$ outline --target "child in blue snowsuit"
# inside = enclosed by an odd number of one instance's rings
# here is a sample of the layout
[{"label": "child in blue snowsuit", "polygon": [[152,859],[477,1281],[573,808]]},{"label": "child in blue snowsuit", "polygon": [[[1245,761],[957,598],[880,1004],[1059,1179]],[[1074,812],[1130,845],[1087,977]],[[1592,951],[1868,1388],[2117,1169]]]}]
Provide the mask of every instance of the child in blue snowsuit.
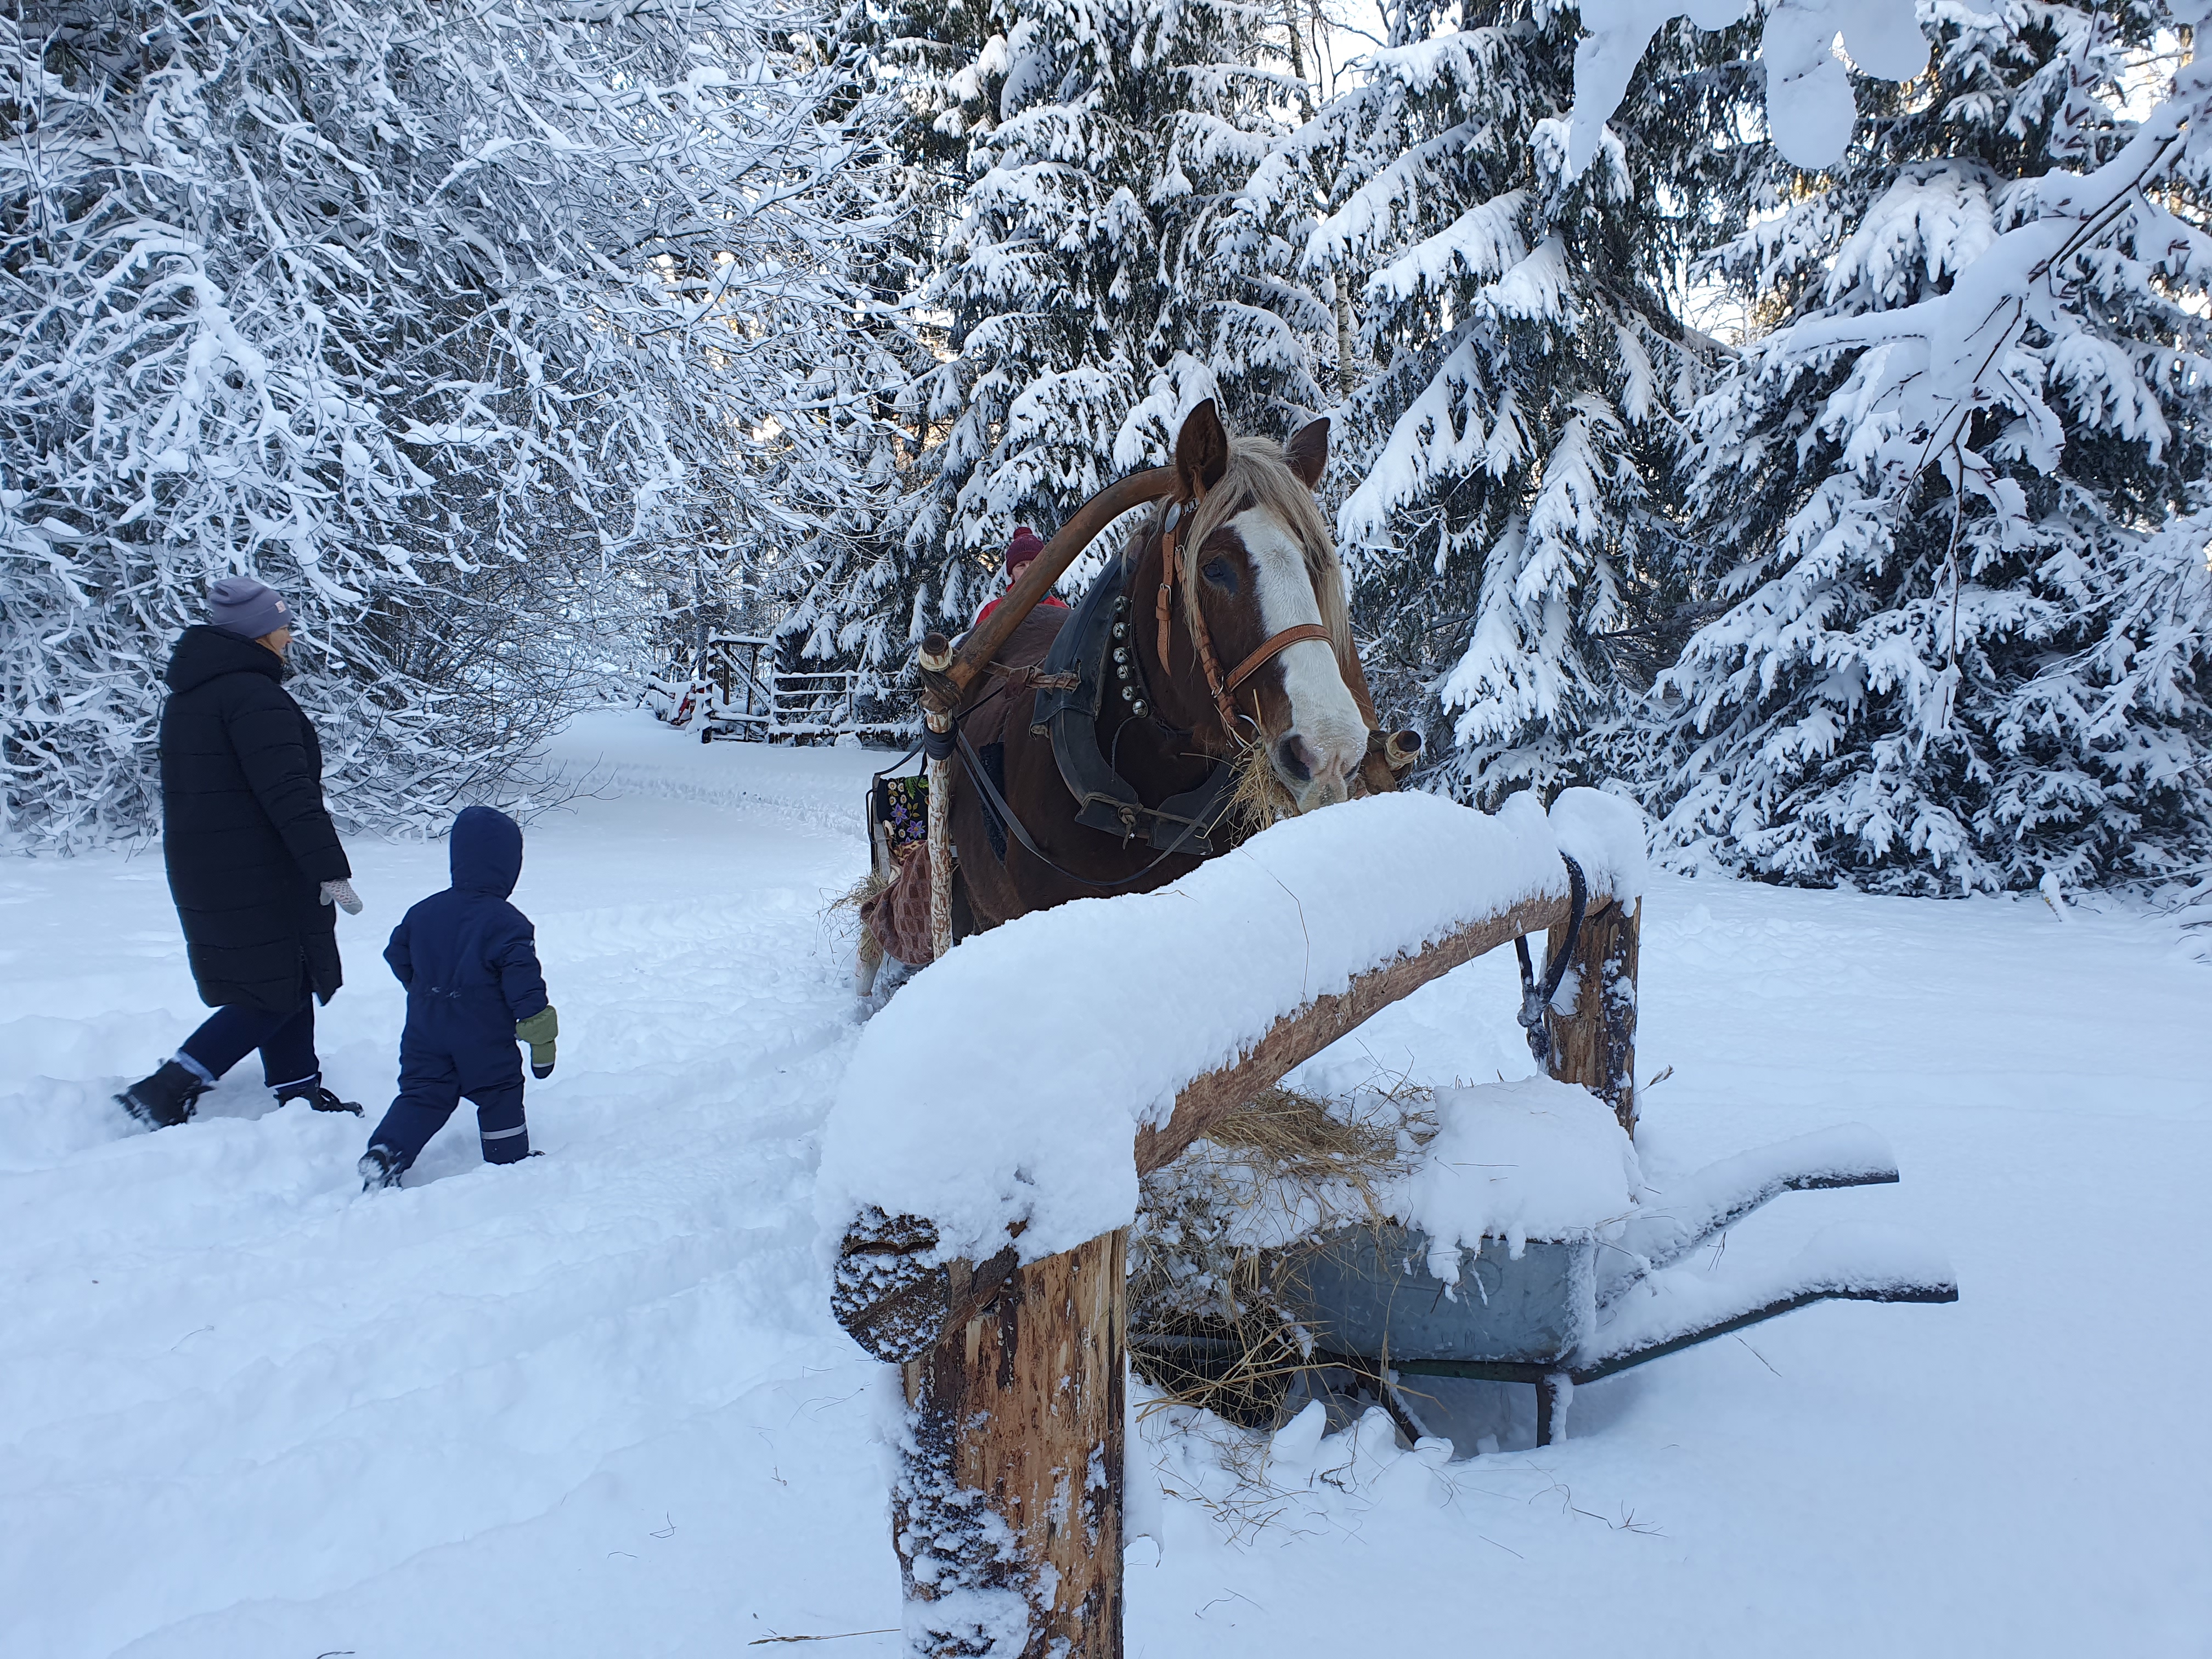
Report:
[{"label": "child in blue snowsuit", "polygon": [[491,1164],[514,1163],[530,1156],[518,1040],[531,1045],[532,1073],[542,1080],[554,1070],[557,1024],[536,955],[532,924],[507,900],[520,874],[524,839],[518,823],[495,809],[472,805],[459,813],[449,838],[452,886],[413,905],[393,932],[384,956],[409,994],[400,1053],[399,1091],[358,1164],[365,1189],[394,1185],[465,1097],[477,1106],[483,1159]]}]

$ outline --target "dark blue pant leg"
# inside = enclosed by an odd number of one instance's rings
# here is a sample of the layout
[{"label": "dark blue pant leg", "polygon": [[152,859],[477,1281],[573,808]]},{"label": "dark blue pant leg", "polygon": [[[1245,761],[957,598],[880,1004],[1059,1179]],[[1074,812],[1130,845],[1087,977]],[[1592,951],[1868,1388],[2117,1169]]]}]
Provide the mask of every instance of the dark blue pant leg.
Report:
[{"label": "dark blue pant leg", "polygon": [[457,1071],[450,1054],[402,1046],[399,1093],[372,1134],[370,1145],[385,1146],[395,1153],[397,1167],[403,1170],[411,1165],[429,1140],[453,1114],[460,1098]]},{"label": "dark blue pant leg", "polygon": [[469,1097],[477,1107],[483,1156],[487,1164],[515,1163],[529,1156],[530,1149],[524,1113],[524,1086],[519,1077],[511,1084],[473,1090]]},{"label": "dark blue pant leg", "polygon": [[287,1088],[309,1089],[320,1083],[321,1075],[315,1048],[315,1002],[311,995],[299,1010],[258,1044],[266,1085],[279,1093]]},{"label": "dark blue pant leg", "polygon": [[272,1090],[297,1083],[308,1085],[320,1079],[314,1047],[314,1003],[311,995],[305,997],[300,1008],[283,1015],[241,1006],[227,1006],[217,1009],[180,1047],[178,1054],[211,1082],[219,1079],[255,1048],[262,1049],[265,1082]]}]

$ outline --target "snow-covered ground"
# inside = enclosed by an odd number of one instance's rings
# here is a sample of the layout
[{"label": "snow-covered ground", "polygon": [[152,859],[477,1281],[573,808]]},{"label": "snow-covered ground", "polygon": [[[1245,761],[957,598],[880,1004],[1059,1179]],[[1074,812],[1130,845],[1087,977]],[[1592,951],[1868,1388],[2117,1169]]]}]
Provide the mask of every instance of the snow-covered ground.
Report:
[{"label": "snow-covered ground", "polygon": [[[398,1193],[357,1193],[358,1121],[268,1109],[250,1060],[179,1131],[133,1134],[106,1097],[164,1054],[198,1016],[156,854],[0,864],[0,1650],[15,1656],[727,1656],[777,1637],[836,1637],[836,1655],[893,1654],[898,1601],[875,1435],[884,1379],[830,1322],[811,1209],[817,1133],[854,1040],[842,927],[825,908],[865,866],[857,806],[872,753],[696,744],[635,715],[603,715],[562,740],[593,792],[532,826],[521,888],[563,1022],[560,1071],[529,1095],[535,1161],[482,1168],[465,1107]],[[1897,1188],[1787,1196],[1736,1230],[1729,1256],[1781,1259],[1827,1220],[1904,1220],[1948,1249],[1962,1291],[1955,1307],[1820,1306],[1581,1390],[1563,1444],[1530,1446],[1525,1390],[1462,1384],[1438,1405],[1483,1455],[1401,1453],[1376,1425],[1316,1443],[1312,1419],[1285,1431],[1272,1454],[1148,1419],[1132,1509],[1152,1534],[1130,1553],[1130,1652],[1319,1656],[1377,1640],[1593,1655],[2212,1655],[2212,1418],[2203,1409],[2212,1264],[2212,980],[2166,921],[2128,910],[2058,917],[2039,902],[1921,902],[1662,879],[1646,903],[1642,1072],[1674,1069],[1646,1098],[1644,1168],[1656,1176],[1832,1122],[1863,1121],[1890,1139],[1905,1176]],[[1481,1080],[1528,1072],[1504,952],[1433,985],[1314,1064],[1309,1083]],[[330,1081],[375,1115],[390,1097],[401,1000],[375,953],[404,905],[443,884],[443,846],[352,845],[366,915],[340,921],[351,982],[322,1017]]]}]

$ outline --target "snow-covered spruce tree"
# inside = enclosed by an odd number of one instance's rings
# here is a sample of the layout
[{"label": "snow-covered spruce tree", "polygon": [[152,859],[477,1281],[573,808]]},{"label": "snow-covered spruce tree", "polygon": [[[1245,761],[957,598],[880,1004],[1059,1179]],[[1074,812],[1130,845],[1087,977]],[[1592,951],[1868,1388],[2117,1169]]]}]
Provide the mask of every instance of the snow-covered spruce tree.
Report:
[{"label": "snow-covered spruce tree", "polygon": [[[1698,631],[1654,692],[1641,783],[1680,859],[1780,880],[1936,893],[2026,887],[2051,874],[2068,886],[2158,878],[2212,857],[2212,587],[2204,573],[2212,487],[2208,478],[2207,182],[2201,162],[2166,173],[2155,201],[2130,190],[2043,282],[1999,280],[2003,233],[2081,211],[2069,181],[2118,156],[2170,62],[2172,17],[2158,3],[1939,9],[1934,75],[1904,88],[1862,82],[1860,137],[1826,176],[1780,179],[1721,268],[1781,321],[1700,407],[1688,471],[1703,580],[1729,608]],[[1994,344],[1966,366],[1976,387],[1953,436],[1914,392],[1958,353],[1900,313],[1951,294],[1982,295],[1955,332],[1989,328]],[[2014,314],[2013,289],[2029,295],[2024,325],[1993,327]]]},{"label": "snow-covered spruce tree", "polygon": [[990,16],[981,5],[850,1],[829,31],[829,43],[850,74],[868,164],[860,173],[874,193],[869,210],[880,226],[854,278],[860,318],[841,349],[816,363],[813,381],[821,440],[807,465],[794,470],[789,496],[811,528],[775,586],[786,605],[777,627],[780,660],[799,670],[857,669],[856,712],[892,726],[911,722],[912,644],[938,625],[929,601],[941,586],[939,551],[909,533],[929,483],[922,457],[940,433],[916,407],[913,389],[936,368],[944,352],[943,320],[921,304],[968,178],[963,124],[944,118],[959,103],[956,83],[991,39]]},{"label": "snow-covered spruce tree", "polygon": [[1302,87],[1279,65],[1254,11],[1225,0],[994,0],[964,8],[917,7],[866,19],[873,58],[908,106],[901,146],[922,284],[914,297],[943,355],[900,398],[916,443],[921,494],[900,545],[821,586],[799,611],[811,657],[856,653],[878,674],[903,672],[914,641],[933,629],[963,626],[997,581],[999,555],[1017,523],[1049,533],[1082,500],[1125,470],[1166,458],[1180,413],[1203,396],[1220,396],[1233,422],[1251,429],[1281,430],[1327,400],[1314,375],[1315,343],[1334,337],[1328,307],[1287,276],[1296,249],[1270,231],[1266,209],[1243,189],[1296,111]]},{"label": "snow-covered spruce tree", "polygon": [[[920,445],[898,406],[898,395],[930,359],[925,340],[895,306],[874,301],[857,327],[826,339],[783,423],[794,441],[777,474],[776,496],[797,528],[791,544],[776,562],[744,573],[764,611],[773,611],[777,665],[805,673],[843,667],[859,670],[851,713],[869,726],[902,728],[919,718],[902,687],[910,678],[915,592],[921,585],[907,535],[918,502]],[[842,711],[843,686],[819,681],[815,713],[826,719]]]},{"label": "snow-covered spruce tree", "polygon": [[769,0],[581,8],[541,0],[460,10],[425,1],[30,0],[0,19],[0,832],[13,844],[72,846],[152,826],[153,729],[167,650],[211,574],[252,569],[292,597],[305,622],[307,669],[296,685],[325,737],[334,808],[352,822],[432,823],[526,750],[615,629],[628,631],[700,534],[725,541],[763,519],[760,489],[785,455],[755,451],[836,312],[814,275],[831,234],[810,191],[844,151],[813,114],[823,78],[789,51],[793,18]]},{"label": "snow-covered spruce tree", "polygon": [[1243,187],[1280,134],[1297,88],[1270,63],[1254,13],[1224,0],[1163,4],[1163,0],[1000,0],[1001,41],[986,49],[962,109],[972,141],[970,183],[932,296],[947,313],[952,358],[921,389],[930,418],[950,422],[935,466],[935,499],[917,527],[951,555],[945,605],[955,615],[978,594],[956,591],[962,575],[987,575],[1011,526],[1026,520],[1044,532],[1121,471],[1167,459],[1180,412],[1206,395],[1218,397],[1232,425],[1279,430],[1327,400],[1314,376],[1311,343],[1330,327],[1326,307],[1283,279],[1293,250],[1272,243]]},{"label": "snow-covered spruce tree", "polygon": [[1517,787],[1553,787],[1594,775],[1588,732],[1613,716],[1680,597],[1668,584],[1672,456],[1706,347],[1679,322],[1673,300],[1685,262],[1722,235],[1741,149],[1729,143],[1757,87],[1735,38],[1674,21],[1662,29],[1589,167],[1570,181],[1565,161],[1577,15],[1545,0],[1474,0],[1454,9],[1409,0],[1390,9],[1391,40],[1366,61],[1366,82],[1329,103],[1287,148],[1328,204],[1304,248],[1304,265],[1356,298],[1366,382],[1349,404],[1337,476],[1356,480],[1338,517],[1371,679],[1393,717],[1451,732],[1432,775],[1458,795],[1487,804]]}]

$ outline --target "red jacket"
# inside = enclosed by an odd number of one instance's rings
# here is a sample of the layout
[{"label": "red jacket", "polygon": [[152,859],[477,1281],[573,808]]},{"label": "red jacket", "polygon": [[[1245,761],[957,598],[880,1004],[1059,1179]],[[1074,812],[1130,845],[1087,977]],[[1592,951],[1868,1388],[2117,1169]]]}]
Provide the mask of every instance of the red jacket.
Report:
[{"label": "red jacket", "polygon": [[[1006,596],[1002,595],[985,604],[979,611],[975,620],[976,625],[980,625],[1003,600]],[[1066,603],[1049,594],[1039,601],[1039,607],[1050,606],[1064,609],[1069,608]]]}]

